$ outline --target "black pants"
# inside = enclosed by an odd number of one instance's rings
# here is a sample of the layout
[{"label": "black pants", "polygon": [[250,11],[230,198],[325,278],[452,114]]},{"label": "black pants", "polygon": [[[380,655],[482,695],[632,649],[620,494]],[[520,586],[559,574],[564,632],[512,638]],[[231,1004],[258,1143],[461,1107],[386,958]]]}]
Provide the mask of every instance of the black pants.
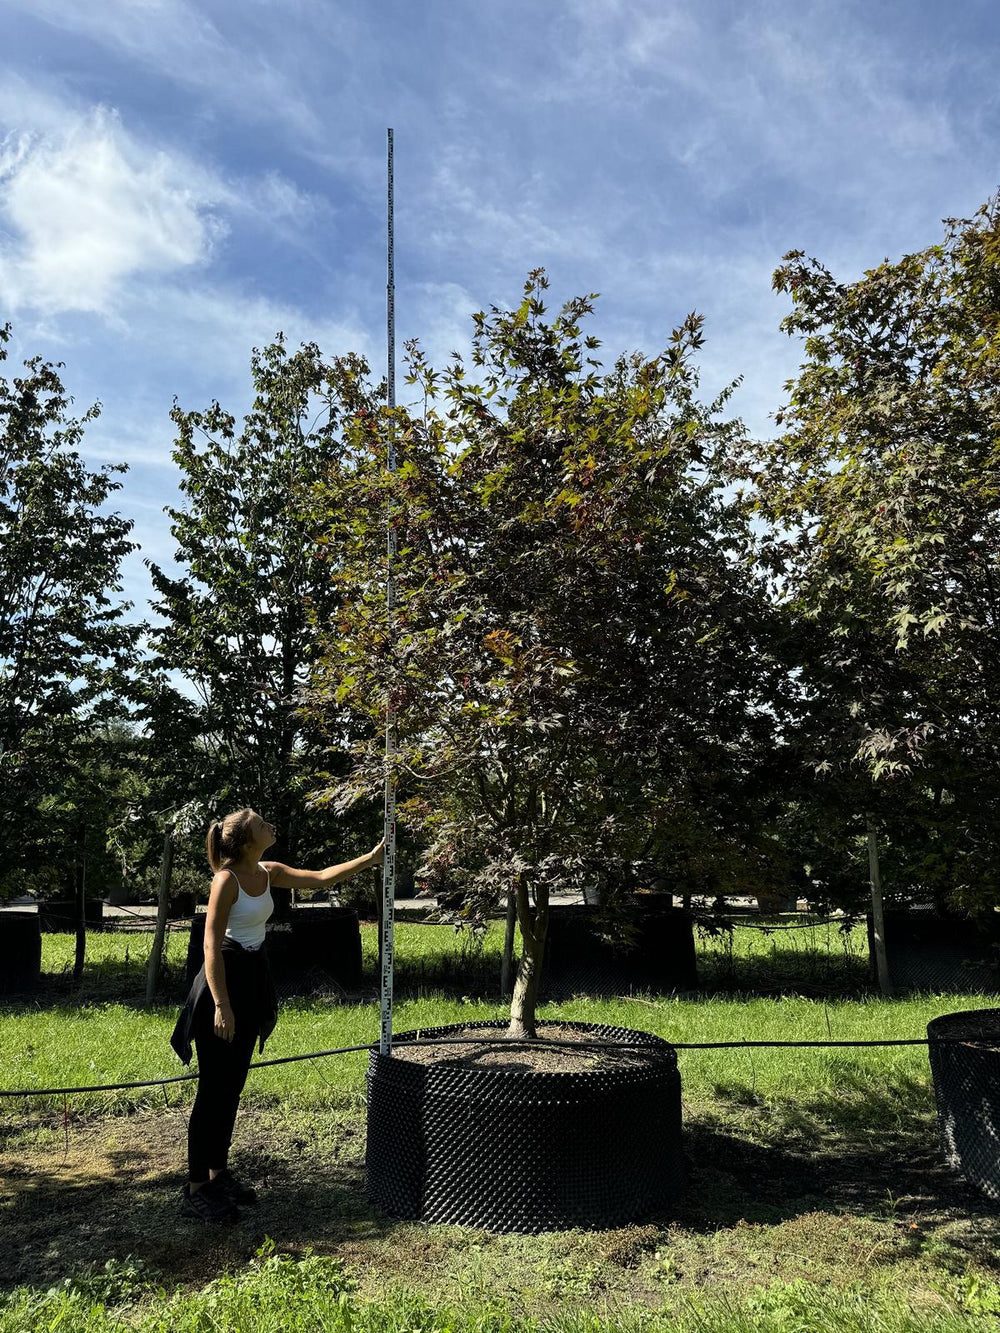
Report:
[{"label": "black pants", "polygon": [[188,1166],[191,1180],[198,1182],[208,1179],[210,1171],[226,1168],[239,1102],[260,1031],[260,973],[257,967],[224,949],[227,985],[235,1021],[235,1036],[231,1043],[214,1034],[214,1005],[208,1004],[194,1034],[199,1073],[197,1093],[189,1121],[188,1136]]}]

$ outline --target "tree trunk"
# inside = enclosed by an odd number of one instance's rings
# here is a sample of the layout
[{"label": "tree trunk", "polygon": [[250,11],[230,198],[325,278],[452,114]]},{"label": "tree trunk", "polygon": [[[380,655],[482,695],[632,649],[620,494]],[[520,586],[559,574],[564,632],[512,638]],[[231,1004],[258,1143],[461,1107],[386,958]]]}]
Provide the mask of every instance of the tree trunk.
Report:
[{"label": "tree trunk", "polygon": [[868,817],[867,830],[872,901],[873,940],[874,940],[877,974],[880,992],[884,996],[891,996],[892,990],[886,953],[884,917],[877,844],[873,821]]},{"label": "tree trunk", "polygon": [[511,891],[507,897],[507,909],[501,971],[501,997],[510,1000],[513,990],[514,948],[514,940],[517,917],[517,905],[515,892]]},{"label": "tree trunk", "polygon": [[511,1005],[511,1016],[507,1037],[520,1039],[536,1037],[536,1007],[547,931],[549,907],[547,886],[538,888],[534,915],[531,910],[526,877],[520,876],[516,890],[516,907],[518,924],[522,939],[522,948]]},{"label": "tree trunk", "polygon": [[73,984],[78,987],[82,982],[85,961],[86,939],[86,826],[81,824],[78,835],[75,868],[76,932]]},{"label": "tree trunk", "polygon": [[161,872],[158,896],[157,914],[153,945],[147,969],[146,1002],[152,1004],[159,980],[166,927],[169,892],[171,879],[173,848],[172,829],[165,831],[161,865]]},{"label": "tree trunk", "polygon": [[[947,916],[952,909],[950,898],[953,883],[954,843],[949,840],[944,861],[945,869],[943,879],[937,876],[932,883],[932,898],[935,910],[940,916]],[[936,825],[940,829],[941,810],[945,788],[938,783],[934,796],[934,816]]]}]

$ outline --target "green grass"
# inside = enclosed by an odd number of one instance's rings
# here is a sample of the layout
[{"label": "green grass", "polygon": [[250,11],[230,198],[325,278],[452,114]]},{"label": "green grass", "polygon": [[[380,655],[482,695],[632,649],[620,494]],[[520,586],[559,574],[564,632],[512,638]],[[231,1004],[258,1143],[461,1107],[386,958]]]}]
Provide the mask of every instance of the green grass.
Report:
[{"label": "green grass", "polygon": [[[151,936],[107,931],[88,938],[88,972],[82,992],[65,994],[50,986],[39,999],[0,1007],[0,1088],[80,1086],[161,1078],[186,1072],[168,1045],[181,994],[187,934],[172,931],[167,947],[168,978],[176,997],[148,1009],[144,1002],[144,972]],[[693,996],[584,997],[541,1007],[539,1016],[605,1023],[651,1031],[677,1042],[744,1040],[863,1040],[923,1036],[927,1021],[941,1012],[983,1006],[982,997],[926,996],[888,1001],[872,996],[751,996],[723,992]],[[790,1098],[877,1086],[886,1079],[908,1089],[927,1086],[927,1056],[922,1047],[871,1050],[682,1052],[685,1096],[693,1100],[765,1100],[774,1092]],[[446,993],[429,982],[451,964],[458,975],[467,967],[498,975],[502,933],[498,922],[478,941],[449,927],[397,924],[397,980],[424,976],[426,985],[397,984],[394,1023],[396,1031],[505,1016],[501,1001]],[[364,1003],[345,1003],[321,996],[287,996],[283,1001],[279,1024],[263,1055],[268,1058],[373,1042],[378,1038],[378,1011],[373,981],[378,936],[373,926],[361,928],[370,992]],[[272,1103],[291,1096],[307,1104],[325,1104],[334,1095],[357,1103],[363,1096],[366,1055],[359,1053],[253,1071],[246,1096]],[[162,1089],[76,1095],[76,1110],[118,1114],[164,1102]],[[63,977],[72,966],[73,938],[47,934],[43,938],[43,972],[50,978]],[[768,959],[775,937],[737,928],[734,954],[755,965]],[[785,951],[817,949],[815,927],[779,934]],[[177,1084],[167,1092],[171,1101],[188,1101],[194,1093],[190,1084]],[[102,999],[114,986],[130,991],[129,1004]],[[717,940],[700,941],[705,956],[723,949]],[[33,1109],[62,1104],[60,1099],[32,1099]],[[857,929],[845,947],[858,950]]]},{"label": "green grass", "polygon": [[[0,1225],[19,1240],[6,1271],[26,1286],[0,1295],[0,1333],[49,1328],[103,1330],[329,1329],[342,1333],[668,1333],[750,1333],[944,1333],[995,1328],[1000,1317],[1000,1218],[948,1173],[937,1154],[927,1050],[918,1048],[680,1051],[689,1186],[669,1216],[612,1232],[520,1236],[393,1222],[371,1211],[363,1195],[364,1053],[302,1062],[250,1073],[234,1146],[236,1166],[265,1187],[261,1206],[227,1234],[180,1227],[175,1215],[192,1082],[148,1091],[71,1095],[64,1125],[62,1097],[0,1102]],[[927,995],[889,1001],[848,990],[847,972],[868,966],[857,935],[833,942],[846,956],[833,995],[815,994],[807,977],[834,957],[814,927],[773,936],[737,929],[732,956],[716,941],[699,942],[702,979],[718,966],[718,993],[577,999],[543,1006],[540,1015],[651,1030],[674,1041],[871,1039],[922,1036],[929,1017],[984,1005],[983,996]],[[161,1077],[184,1071],[168,1046],[178,999],[145,1008],[141,976],[150,937],[109,933],[88,940],[88,972],[82,992],[68,990],[72,938],[45,936],[44,966],[49,980],[33,1001],[0,1008],[0,1088],[76,1085]],[[475,943],[451,928],[398,924],[396,1031],[503,1016],[504,1006],[446,983],[497,975],[500,926]],[[264,1058],[377,1041],[374,927],[363,930],[369,989],[364,1002],[343,1003],[318,995],[287,996]],[[742,967],[744,976],[782,961],[802,983],[798,994],[733,994],[723,973]],[[174,984],[182,974],[185,938],[175,934],[168,954]]]},{"label": "green grass", "polygon": [[[867,1040],[923,1036],[927,1021],[939,1013],[982,1006],[982,997],[928,996],[904,1000],[819,1000],[802,997],[738,999],[726,997],[695,999],[664,997],[574,1000],[540,1007],[540,1017],[610,1024],[653,1032],[675,1042],[791,1040]],[[6,1012],[0,1019],[0,1088],[63,1087],[163,1078],[186,1072],[168,1045],[177,1006],[148,1009],[103,1003]],[[680,1054],[686,1096],[698,1100],[720,1096],[759,1100],[777,1092],[790,1097],[852,1087],[865,1088],[882,1081],[927,1082],[927,1055],[923,1047],[878,1049],[685,1051]],[[378,1010],[376,1004],[346,1005],[302,996],[286,1000],[263,1059],[378,1041]],[[307,1104],[328,1102],[331,1091],[362,1098],[366,1054],[358,1053],[252,1071],[246,1095],[272,1102],[291,1095]],[[502,1005],[437,996],[399,1001],[394,1010],[395,1031],[504,1017]],[[140,1106],[163,1104],[161,1089],[78,1094],[73,1103],[77,1109],[124,1114]],[[169,1092],[170,1100],[192,1096],[189,1086],[181,1083]],[[47,1102],[61,1107],[61,1097]],[[47,1099],[34,1099],[35,1109]]]},{"label": "green grass", "polygon": [[812,924],[790,927],[788,918],[764,918],[736,926],[733,932],[714,936],[695,933],[700,986],[709,990],[746,991],[781,993],[791,990],[803,993],[860,993],[868,988],[869,974],[867,931],[863,924],[844,930],[834,921],[818,919]]},{"label": "green grass", "polygon": [[431,1333],[657,1333],[972,1333],[995,1328],[1000,1309],[1000,1287],[993,1281],[944,1283],[926,1292],[924,1308],[909,1309],[887,1293],[874,1293],[857,1284],[834,1291],[803,1282],[769,1284],[744,1298],[695,1293],[664,1301],[659,1309],[616,1307],[600,1300],[585,1310],[564,1310],[536,1318],[496,1300],[441,1304],[390,1284],[380,1300],[360,1299],[350,1275],[335,1259],[314,1254],[298,1259],[274,1253],[266,1243],[241,1272],[224,1275],[195,1291],[159,1286],[159,1275],[133,1262],[115,1263],[66,1279],[61,1287],[42,1293],[22,1289],[0,1299],[0,1333],[34,1333],[39,1329],[108,1333],[131,1328],[139,1333]]}]

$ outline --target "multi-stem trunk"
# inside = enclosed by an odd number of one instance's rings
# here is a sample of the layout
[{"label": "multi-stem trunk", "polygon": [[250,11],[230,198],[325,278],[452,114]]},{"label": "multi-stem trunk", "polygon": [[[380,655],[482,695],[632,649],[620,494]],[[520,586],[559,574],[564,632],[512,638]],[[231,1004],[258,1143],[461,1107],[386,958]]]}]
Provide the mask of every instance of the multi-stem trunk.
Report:
[{"label": "multi-stem trunk", "polygon": [[549,906],[547,884],[536,887],[535,907],[532,911],[527,879],[523,875],[518,878],[515,896],[518,926],[523,941],[511,1006],[511,1017],[507,1036],[514,1039],[533,1038],[537,1037],[535,1013],[548,924]]}]

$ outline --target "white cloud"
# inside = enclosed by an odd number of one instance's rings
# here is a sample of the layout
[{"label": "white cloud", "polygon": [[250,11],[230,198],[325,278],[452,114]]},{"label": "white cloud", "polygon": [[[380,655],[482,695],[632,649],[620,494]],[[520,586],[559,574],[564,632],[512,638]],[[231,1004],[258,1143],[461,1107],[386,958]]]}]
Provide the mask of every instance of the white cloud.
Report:
[{"label": "white cloud", "polygon": [[0,294],[15,308],[28,305],[44,312],[77,310],[111,314],[117,290],[130,278],[139,274],[160,274],[205,263],[226,226],[211,209],[221,195],[206,176],[182,160],[161,151],[151,151],[126,133],[114,111],[98,108],[83,116],[67,116],[60,132],[26,132],[6,140],[0,162],[0,215],[9,239],[0,243]]},{"label": "white cloud", "polygon": [[[211,376],[211,387],[205,387],[235,411],[242,410],[235,401],[227,402],[224,395],[250,394],[249,359],[251,348],[268,345],[279,331],[285,335],[286,346],[293,351],[302,342],[314,341],[328,357],[352,350],[372,361],[376,378],[381,366],[381,350],[375,348],[365,328],[349,320],[313,319],[292,304],[243,295],[225,287],[202,284],[186,288],[175,284],[161,288],[151,303],[144,302],[128,314],[139,345],[145,345],[157,329],[168,335],[161,338],[160,374],[182,366],[184,376],[198,385],[194,393],[200,393],[207,377]],[[184,402],[185,408],[208,404]]]},{"label": "white cloud", "polygon": [[35,319],[72,311],[96,313],[119,323],[130,287],[208,267],[230,232],[230,220],[251,218],[290,244],[299,245],[320,212],[332,211],[273,168],[258,175],[227,176],[181,152],[149,142],[128,130],[114,108],[75,106],[9,76],[0,80],[0,149],[0,300],[15,310],[30,309]]}]

